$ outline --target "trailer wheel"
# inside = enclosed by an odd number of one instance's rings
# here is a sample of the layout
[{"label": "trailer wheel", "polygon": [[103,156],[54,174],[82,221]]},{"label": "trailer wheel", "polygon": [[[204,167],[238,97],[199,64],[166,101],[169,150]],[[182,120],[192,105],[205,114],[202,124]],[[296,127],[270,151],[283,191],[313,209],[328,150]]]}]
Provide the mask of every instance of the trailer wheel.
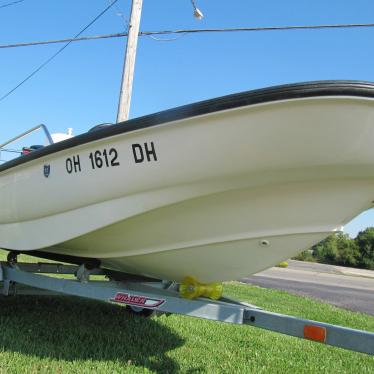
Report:
[{"label": "trailer wheel", "polygon": [[10,251],[9,253],[8,251],[7,257],[7,261],[9,264],[13,264],[17,263],[17,258],[19,254],[18,252],[14,251]]},{"label": "trailer wheel", "polygon": [[126,311],[131,314],[146,318],[150,317],[155,314],[155,310],[132,306],[127,305],[126,307]]}]

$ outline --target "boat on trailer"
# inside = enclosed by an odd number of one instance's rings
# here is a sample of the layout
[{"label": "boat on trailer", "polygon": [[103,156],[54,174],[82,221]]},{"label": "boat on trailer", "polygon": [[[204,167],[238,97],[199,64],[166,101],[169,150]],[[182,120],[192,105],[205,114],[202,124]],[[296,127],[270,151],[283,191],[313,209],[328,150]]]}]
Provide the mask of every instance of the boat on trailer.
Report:
[{"label": "boat on trailer", "polygon": [[[59,134],[58,139],[70,138],[56,143],[44,125],[40,125],[0,145],[0,151],[6,151],[8,145],[41,128],[51,144],[45,147],[29,146],[20,151],[21,155],[0,165],[0,247],[9,250],[7,261],[0,262],[0,295],[73,295],[124,306],[134,313],[146,316],[172,313],[262,328],[359,352],[374,355],[374,333],[269,312],[255,306],[222,297],[222,285],[199,283],[235,279],[260,271],[309,247],[336,230],[374,203],[374,83],[334,81],[290,85],[236,94],[174,109],[111,126],[97,126],[87,133],[74,137]],[[42,263],[21,263],[17,260],[20,253],[76,264]],[[68,279],[51,277],[46,274],[69,275]],[[105,276],[107,280],[92,279],[91,275]]]},{"label": "boat on trailer", "polygon": [[192,277],[204,283],[238,279],[270,267],[312,246],[374,204],[374,83],[346,81],[328,81],[287,85],[235,94],[177,108],[97,129],[75,137],[37,149],[0,165],[0,247],[10,251],[35,253],[50,258],[90,259],[100,262],[100,267],[153,278],[179,282],[186,277]]}]

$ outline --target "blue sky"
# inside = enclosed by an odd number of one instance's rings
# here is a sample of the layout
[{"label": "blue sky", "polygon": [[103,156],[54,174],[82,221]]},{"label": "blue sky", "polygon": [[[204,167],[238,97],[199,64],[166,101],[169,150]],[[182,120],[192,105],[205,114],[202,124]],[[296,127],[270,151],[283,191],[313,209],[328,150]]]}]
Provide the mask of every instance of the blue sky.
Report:
[{"label": "blue sky", "polygon": [[[266,32],[186,35],[175,41],[156,41],[147,36],[139,39],[131,115],[135,117],[184,104],[240,91],[286,83],[330,79],[350,79],[374,81],[374,50],[371,45],[374,35],[374,28],[366,29]],[[96,124],[115,121],[125,42],[123,38],[72,44],[48,66],[0,104],[1,141],[40,123],[44,123],[54,132],[61,132],[72,126],[76,134],[84,132]],[[192,18],[192,8],[189,0],[144,0],[141,31],[191,28],[236,27],[318,24],[356,23],[374,23],[374,2],[370,0],[343,1],[339,0],[229,0],[196,0],[205,17],[201,22]],[[72,37],[108,5],[109,0],[26,0],[16,5],[0,9],[0,44]],[[0,97],[9,90],[58,49],[60,45],[43,46],[0,50]],[[117,15],[118,7],[127,19],[129,14],[130,0],[119,0],[117,8],[112,9],[83,35],[93,35],[125,31],[124,20]],[[360,229],[374,225],[374,210],[363,214],[346,227],[353,237]],[[11,1],[0,0],[0,6]]]}]

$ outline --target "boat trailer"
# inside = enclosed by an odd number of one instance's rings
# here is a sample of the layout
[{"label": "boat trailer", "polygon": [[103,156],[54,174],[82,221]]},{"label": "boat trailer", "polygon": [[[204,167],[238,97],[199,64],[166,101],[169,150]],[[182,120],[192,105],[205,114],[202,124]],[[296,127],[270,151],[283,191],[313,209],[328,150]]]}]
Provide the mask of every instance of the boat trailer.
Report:
[{"label": "boat trailer", "polygon": [[[213,300],[201,297],[192,301],[181,297],[178,291],[179,285],[173,282],[160,281],[95,267],[89,268],[84,265],[69,265],[57,263],[17,263],[17,256],[8,256],[8,262],[0,262],[0,294],[5,296],[16,295],[65,295],[76,296],[125,306],[135,313],[144,315],[157,314],[177,314],[242,325],[257,327],[350,350],[374,355],[374,333],[298,318],[291,316],[270,312],[249,304],[222,297],[218,300]],[[71,277],[69,278],[56,278],[56,274]],[[96,275],[106,276],[107,280],[100,276],[98,281]]]}]

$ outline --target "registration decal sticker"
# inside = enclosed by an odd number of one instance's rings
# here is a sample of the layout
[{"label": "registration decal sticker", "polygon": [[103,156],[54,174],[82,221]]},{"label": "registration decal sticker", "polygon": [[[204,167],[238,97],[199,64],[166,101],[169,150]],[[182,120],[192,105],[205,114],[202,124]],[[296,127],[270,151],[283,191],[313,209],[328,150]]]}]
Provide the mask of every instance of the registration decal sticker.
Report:
[{"label": "registration decal sticker", "polygon": [[46,163],[43,168],[43,172],[45,177],[48,178],[50,174],[51,168],[49,164],[47,165]]}]

